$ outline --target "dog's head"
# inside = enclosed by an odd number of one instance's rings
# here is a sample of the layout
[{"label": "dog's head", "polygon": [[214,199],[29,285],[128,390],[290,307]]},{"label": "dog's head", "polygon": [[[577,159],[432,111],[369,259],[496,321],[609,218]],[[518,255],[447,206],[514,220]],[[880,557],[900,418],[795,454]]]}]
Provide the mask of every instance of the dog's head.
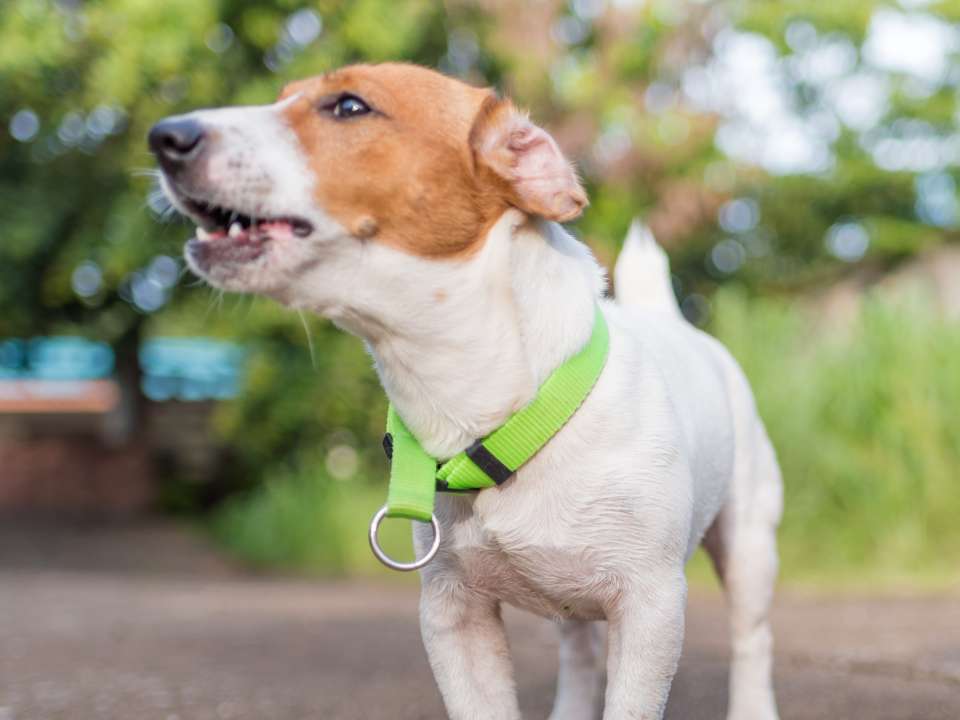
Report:
[{"label": "dog's head", "polygon": [[[587,200],[574,172],[550,135],[490,90],[475,88],[422,67],[400,64],[355,65],[287,86],[274,105],[200,111],[163,120],[150,131],[149,143],[162,169],[162,185],[175,206],[199,225],[195,237],[187,243],[186,256],[191,269],[214,285],[229,290],[269,294],[290,304],[320,308],[334,299],[315,297],[331,275],[351,276],[355,282],[377,281],[357,269],[375,248],[434,260],[469,259],[497,219],[510,207],[552,220],[567,221],[579,215]],[[342,281],[333,284],[346,292]]]}]

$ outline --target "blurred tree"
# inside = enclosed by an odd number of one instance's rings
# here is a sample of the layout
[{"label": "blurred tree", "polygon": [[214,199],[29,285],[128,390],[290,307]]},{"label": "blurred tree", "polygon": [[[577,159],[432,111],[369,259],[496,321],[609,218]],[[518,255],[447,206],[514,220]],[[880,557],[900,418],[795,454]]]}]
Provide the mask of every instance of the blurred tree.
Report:
[{"label": "blurred tree", "polygon": [[427,1],[396,5],[386,0],[303,4],[286,0],[259,3],[131,0],[76,1],[12,0],[0,15],[0,111],[9,131],[0,134],[0,214],[7,226],[0,248],[0,337],[72,332],[113,342],[121,373],[135,367],[140,336],[153,324],[158,332],[216,334],[252,343],[250,383],[244,401],[226,410],[223,426],[254,478],[260,476],[261,463],[284,461],[296,447],[316,445],[333,426],[366,432],[370,404],[347,405],[344,394],[371,376],[356,342],[344,342],[326,326],[308,330],[326,350],[317,356],[327,373],[313,372],[300,319],[263,302],[237,324],[235,312],[209,312],[221,299],[206,288],[177,286],[181,276],[180,247],[189,230],[174,218],[156,187],[144,139],[149,126],[161,117],[199,107],[273,101],[284,81],[361,59],[402,58],[437,65],[446,49],[443,8]]},{"label": "blurred tree", "polygon": [[[571,0],[520,4],[499,0],[431,2],[424,0],[268,0],[252,3],[235,0],[6,0],[0,18],[0,179],[0,336],[74,331],[110,341],[130,360],[142,332],[217,334],[242,340],[252,348],[252,372],[243,399],[224,408],[220,429],[240,449],[251,477],[342,430],[367,438],[380,426],[382,401],[359,343],[260,300],[210,312],[218,297],[205,288],[180,285],[179,252],[187,227],[173,220],[153,187],[144,136],[155,119],[201,106],[271,101],[285,81],[358,60],[404,59],[431,65],[475,83],[492,83],[530,108],[580,164],[593,204],[576,228],[609,265],[632,217],[644,216],[673,252],[677,282],[688,316],[703,322],[713,287],[732,278],[767,292],[799,289],[865,263],[886,264],[933,243],[955,238],[960,217],[956,195],[958,64],[958,0],[842,3]],[[315,343],[318,370],[312,370],[308,341]]]},{"label": "blurred tree", "polygon": [[960,2],[941,1],[813,3],[789,2],[616,2],[581,0],[540,4],[521,20],[509,3],[490,1],[498,30],[486,47],[503,60],[505,80],[514,93],[550,123],[578,161],[590,187],[592,206],[577,227],[608,264],[632,216],[645,217],[661,241],[671,247],[685,311],[696,321],[705,321],[706,298],[716,285],[733,278],[762,291],[794,291],[818,285],[860,266],[881,269],[927,246],[957,238],[960,210],[956,192],[957,162],[960,158],[957,53],[960,48]]}]

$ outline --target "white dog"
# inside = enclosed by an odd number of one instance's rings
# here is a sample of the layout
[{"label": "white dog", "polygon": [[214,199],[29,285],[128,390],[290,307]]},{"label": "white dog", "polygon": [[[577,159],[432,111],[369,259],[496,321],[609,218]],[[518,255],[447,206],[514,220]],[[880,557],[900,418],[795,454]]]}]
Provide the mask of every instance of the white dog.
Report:
[{"label": "white dog", "polygon": [[[476,493],[438,495],[436,511],[443,537],[438,554],[422,571],[422,637],[450,717],[459,720],[520,718],[500,606],[503,601],[558,621],[561,633],[560,674],[552,720],[661,718],[681,651],[686,590],[684,564],[701,541],[711,555],[729,597],[733,644],[729,717],[737,720],[777,718],[771,683],[771,634],[768,617],[777,566],[775,534],[783,497],[778,464],[743,374],[723,346],[683,321],[673,298],[666,258],[648,234],[635,225],[616,266],[617,303],[604,298],[605,276],[588,250],[556,223],[576,218],[586,204],[585,193],[554,140],[505,99],[415,65],[352,66],[289,86],[275,105],[202,111],[161,121],[149,134],[170,200],[200,226],[185,250],[190,268],[220,289],[259,293],[320,314],[365,340],[390,401],[427,452],[443,461],[485,437],[531,401],[548,375],[589,342],[598,304],[610,329],[610,349],[604,370],[584,403],[560,431],[505,484]],[[429,525],[416,524],[415,544],[421,555],[433,540]],[[597,619],[609,623],[605,664],[594,629]]]}]

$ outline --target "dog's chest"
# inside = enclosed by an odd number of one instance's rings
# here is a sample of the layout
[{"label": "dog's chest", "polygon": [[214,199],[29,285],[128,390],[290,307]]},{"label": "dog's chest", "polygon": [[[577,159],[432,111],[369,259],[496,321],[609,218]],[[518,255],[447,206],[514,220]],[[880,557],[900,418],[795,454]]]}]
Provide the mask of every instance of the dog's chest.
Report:
[{"label": "dog's chest", "polygon": [[602,582],[598,583],[588,558],[559,549],[532,549],[525,551],[505,551],[492,544],[463,550],[457,553],[467,584],[478,591],[495,597],[499,600],[548,618],[603,619],[604,598],[613,588],[605,589]]},{"label": "dog's chest", "polygon": [[475,591],[548,618],[602,619],[611,599],[618,590],[612,574],[600,572],[601,564],[587,537],[580,539],[567,533],[562,542],[552,542],[531,535],[530,516],[505,518],[499,514],[494,523],[472,514],[450,527],[447,548],[457,572],[458,580]]}]

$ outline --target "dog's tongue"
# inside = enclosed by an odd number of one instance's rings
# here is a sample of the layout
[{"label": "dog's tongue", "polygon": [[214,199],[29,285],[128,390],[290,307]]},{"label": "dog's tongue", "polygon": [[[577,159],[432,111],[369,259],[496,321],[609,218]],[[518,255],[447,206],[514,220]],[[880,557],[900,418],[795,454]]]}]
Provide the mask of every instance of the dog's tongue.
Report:
[{"label": "dog's tongue", "polygon": [[256,226],[257,230],[268,234],[274,236],[292,235],[294,231],[292,223],[284,220],[259,221]]}]

